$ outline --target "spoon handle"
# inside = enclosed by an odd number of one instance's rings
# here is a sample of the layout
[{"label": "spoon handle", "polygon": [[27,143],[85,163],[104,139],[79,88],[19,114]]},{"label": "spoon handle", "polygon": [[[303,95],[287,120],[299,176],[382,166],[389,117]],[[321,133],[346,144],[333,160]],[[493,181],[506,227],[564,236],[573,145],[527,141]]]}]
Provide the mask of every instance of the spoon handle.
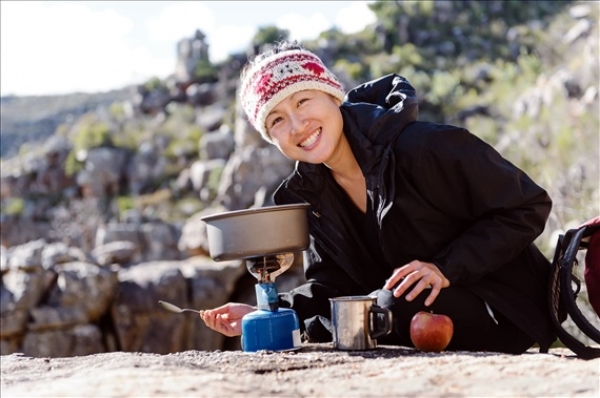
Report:
[{"label": "spoon handle", "polygon": [[201,314],[202,312],[197,310],[191,309],[183,309],[173,304],[161,300],[158,302],[160,306],[169,311],[176,313],[191,312],[195,312]]},{"label": "spoon handle", "polygon": [[194,312],[199,314],[203,313],[201,311],[192,309],[181,309],[181,312]]}]

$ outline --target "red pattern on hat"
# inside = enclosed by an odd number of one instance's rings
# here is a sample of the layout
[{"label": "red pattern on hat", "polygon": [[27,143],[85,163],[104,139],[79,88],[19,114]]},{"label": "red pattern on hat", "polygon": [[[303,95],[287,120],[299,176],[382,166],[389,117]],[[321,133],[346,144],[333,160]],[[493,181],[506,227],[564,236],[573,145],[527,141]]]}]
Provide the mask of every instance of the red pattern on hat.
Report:
[{"label": "red pattern on hat", "polygon": [[324,72],[324,68],[322,67],[318,64],[314,62],[308,62],[304,64],[302,64],[302,66],[303,68],[312,72],[316,74],[320,75]]}]

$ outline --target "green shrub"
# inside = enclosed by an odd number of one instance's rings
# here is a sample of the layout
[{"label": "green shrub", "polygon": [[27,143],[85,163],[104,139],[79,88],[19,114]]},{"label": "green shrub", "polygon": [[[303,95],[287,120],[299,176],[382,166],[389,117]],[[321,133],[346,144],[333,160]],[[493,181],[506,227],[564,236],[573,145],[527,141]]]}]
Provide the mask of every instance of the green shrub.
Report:
[{"label": "green shrub", "polygon": [[257,32],[254,36],[251,41],[253,45],[260,47],[266,44],[270,44],[284,40],[288,39],[290,34],[289,30],[285,29],[280,29],[275,26],[265,26],[259,28]]},{"label": "green shrub", "polygon": [[150,92],[150,91],[161,90],[166,89],[166,88],[164,84],[160,78],[156,77],[152,77],[147,81],[143,85],[146,90]]},{"label": "green shrub", "polygon": [[3,204],[2,208],[2,212],[10,216],[17,216],[23,213],[25,206],[25,199],[18,197],[9,199],[8,199],[6,204]]},{"label": "green shrub", "polygon": [[75,175],[77,173],[83,169],[83,163],[77,160],[76,152],[75,150],[71,150],[67,156],[65,160],[65,164],[64,166],[65,170],[65,174],[70,177]]},{"label": "green shrub", "polygon": [[362,78],[365,69],[363,64],[356,62],[351,62],[345,59],[341,59],[336,62],[334,66],[344,71],[353,79],[358,81]]},{"label": "green shrub", "polygon": [[211,193],[216,194],[218,191],[222,174],[224,169],[223,167],[219,168],[216,168],[212,170],[211,170],[207,184],[207,186],[209,189]]},{"label": "green shrub", "polygon": [[82,118],[80,125],[73,138],[73,146],[75,151],[82,150],[87,150],[93,148],[112,144],[111,129],[107,124],[96,120],[95,116],[89,115]]},{"label": "green shrub", "polygon": [[196,66],[194,73],[196,78],[202,79],[205,78],[217,78],[217,70],[215,66],[211,62],[207,60],[200,60]]},{"label": "green shrub", "polygon": [[119,212],[119,214],[122,214],[127,211],[135,208],[136,206],[135,199],[131,196],[119,196],[117,199],[117,205]]}]

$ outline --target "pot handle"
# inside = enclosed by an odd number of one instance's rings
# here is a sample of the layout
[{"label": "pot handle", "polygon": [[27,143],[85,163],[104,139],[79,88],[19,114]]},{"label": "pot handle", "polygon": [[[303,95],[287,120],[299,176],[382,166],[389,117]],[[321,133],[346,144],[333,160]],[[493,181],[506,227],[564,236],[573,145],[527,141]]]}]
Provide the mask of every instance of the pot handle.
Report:
[{"label": "pot handle", "polygon": [[[372,305],[369,311],[371,315],[374,322],[371,322],[372,328],[375,324],[375,330],[369,330],[370,335],[372,339],[376,339],[384,336],[388,334],[392,331],[392,313],[390,310],[380,307],[376,305]],[[376,316],[379,314],[384,316]]]}]

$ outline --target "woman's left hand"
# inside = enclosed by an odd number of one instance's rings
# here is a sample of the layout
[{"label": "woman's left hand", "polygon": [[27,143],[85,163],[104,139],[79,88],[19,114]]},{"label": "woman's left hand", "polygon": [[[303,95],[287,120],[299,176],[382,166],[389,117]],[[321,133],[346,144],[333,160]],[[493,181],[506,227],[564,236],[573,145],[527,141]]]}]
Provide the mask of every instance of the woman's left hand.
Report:
[{"label": "woman's left hand", "polygon": [[399,297],[413,285],[415,286],[406,296],[406,301],[411,301],[421,293],[426,288],[431,287],[431,291],[425,302],[425,306],[430,306],[437,297],[442,288],[450,287],[450,282],[442,273],[437,266],[431,263],[414,260],[409,263],[394,270],[393,275],[385,282],[384,289],[391,290],[395,286],[393,293],[394,297]]}]

